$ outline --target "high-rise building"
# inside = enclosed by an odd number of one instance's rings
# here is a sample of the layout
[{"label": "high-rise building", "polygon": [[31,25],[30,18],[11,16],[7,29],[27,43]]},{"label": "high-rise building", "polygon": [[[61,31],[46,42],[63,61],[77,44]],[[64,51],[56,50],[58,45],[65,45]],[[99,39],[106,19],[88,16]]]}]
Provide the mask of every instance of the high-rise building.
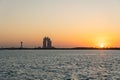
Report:
[{"label": "high-rise building", "polygon": [[50,38],[48,37],[44,37],[43,40],[43,48],[52,48],[52,42]]},{"label": "high-rise building", "polygon": [[46,48],[48,46],[46,45],[47,43],[46,44],[47,41],[46,37],[44,37],[43,40],[43,48]]},{"label": "high-rise building", "polygon": [[50,48],[52,47],[52,40],[51,42],[50,38],[46,39],[48,40],[47,43],[47,47]]}]

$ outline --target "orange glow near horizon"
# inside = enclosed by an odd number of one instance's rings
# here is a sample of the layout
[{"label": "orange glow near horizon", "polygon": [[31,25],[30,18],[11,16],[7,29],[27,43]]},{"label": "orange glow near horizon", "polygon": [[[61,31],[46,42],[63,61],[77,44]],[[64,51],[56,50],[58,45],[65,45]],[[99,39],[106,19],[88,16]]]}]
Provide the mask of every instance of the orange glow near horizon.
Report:
[{"label": "orange glow near horizon", "polygon": [[[73,33],[75,34],[71,33],[70,34],[62,35],[64,34],[55,35],[57,34],[52,35],[51,33],[51,35],[47,34],[51,39],[54,47],[70,47],[68,48],[73,47],[92,47],[101,48],[118,47],[119,45],[119,40],[116,39],[114,35],[109,35],[106,33],[105,33],[101,35],[95,34],[94,35],[88,34],[84,34],[84,35]],[[27,33],[23,35],[22,34],[16,34],[18,35],[20,36],[15,36],[16,35],[15,33],[14,36],[9,36],[8,37],[4,36],[1,38],[0,46],[6,47],[7,46],[11,47],[12,46],[16,46],[16,47],[20,45],[20,41],[23,41],[24,42],[24,46],[27,47],[33,47],[42,46],[42,40],[44,36],[45,36],[47,35],[38,33],[30,34],[32,33],[27,34]]]},{"label": "orange glow near horizon", "polygon": [[[52,41],[54,47],[70,47],[68,48],[73,47],[91,47],[102,48],[106,48],[119,46],[120,45],[116,43],[120,43],[111,35],[106,35],[106,37],[104,33],[104,35],[105,36],[96,34],[93,36],[86,34],[86,36],[82,36],[80,37],[78,33],[78,35],[74,34],[71,33],[70,35],[66,34],[68,35],[62,35],[62,34],[58,36],[52,35],[48,35],[48,37],[50,37]],[[22,41],[24,42],[24,46],[27,47],[33,47],[42,46],[42,40],[45,34],[42,34],[42,37],[41,34],[39,34],[35,33],[37,34],[33,34],[27,35],[27,34],[23,36],[11,36],[11,37],[9,36],[6,41],[4,37],[2,38],[4,39],[1,39],[2,46],[17,46],[15,47],[19,46],[21,40]],[[26,36],[28,37],[25,37]]]}]

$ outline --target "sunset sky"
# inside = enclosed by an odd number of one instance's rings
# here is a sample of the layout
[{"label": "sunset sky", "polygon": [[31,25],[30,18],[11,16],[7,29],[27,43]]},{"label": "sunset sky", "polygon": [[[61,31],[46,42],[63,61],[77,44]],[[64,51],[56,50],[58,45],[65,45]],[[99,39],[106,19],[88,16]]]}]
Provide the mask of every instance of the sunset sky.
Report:
[{"label": "sunset sky", "polygon": [[0,47],[19,47],[20,43],[20,41],[23,41],[25,47],[33,47],[42,46],[42,38],[45,36],[49,36],[51,39],[55,47],[74,47],[76,46],[99,47],[104,45],[106,47],[120,47],[120,0],[0,0]]}]

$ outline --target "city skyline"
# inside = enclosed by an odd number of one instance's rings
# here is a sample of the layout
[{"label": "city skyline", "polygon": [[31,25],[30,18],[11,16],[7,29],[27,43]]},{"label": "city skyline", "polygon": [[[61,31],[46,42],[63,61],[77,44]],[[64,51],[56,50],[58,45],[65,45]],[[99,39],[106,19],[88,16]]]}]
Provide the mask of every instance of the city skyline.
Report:
[{"label": "city skyline", "polygon": [[120,32],[119,33],[120,27],[120,22],[119,24],[120,18],[120,1],[118,0],[0,0],[0,46],[3,47],[17,47],[19,46],[19,42],[23,40],[25,47],[37,47],[42,45],[42,39],[45,35],[49,36],[52,40],[55,47],[74,47],[78,46],[82,47],[120,47],[120,40],[119,36]]}]

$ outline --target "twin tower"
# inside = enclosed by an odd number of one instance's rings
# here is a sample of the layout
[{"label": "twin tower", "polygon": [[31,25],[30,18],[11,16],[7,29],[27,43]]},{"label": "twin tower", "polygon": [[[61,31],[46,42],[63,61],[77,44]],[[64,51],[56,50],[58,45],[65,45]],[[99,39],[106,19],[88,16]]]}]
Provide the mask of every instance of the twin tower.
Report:
[{"label": "twin tower", "polygon": [[43,48],[52,48],[52,42],[50,38],[48,37],[44,37],[43,40]]}]

